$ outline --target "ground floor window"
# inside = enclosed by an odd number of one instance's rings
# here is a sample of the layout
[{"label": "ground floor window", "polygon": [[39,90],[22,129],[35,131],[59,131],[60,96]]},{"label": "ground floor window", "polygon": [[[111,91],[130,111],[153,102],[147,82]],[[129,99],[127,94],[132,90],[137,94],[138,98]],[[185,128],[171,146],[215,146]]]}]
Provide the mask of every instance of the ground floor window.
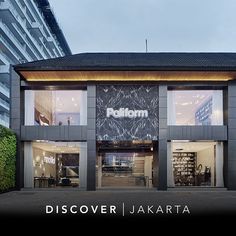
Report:
[{"label": "ground floor window", "polygon": [[84,166],[86,163],[87,149],[84,143],[76,142],[62,142],[40,141],[36,141],[38,142],[25,143],[24,158],[25,156],[25,186],[38,188],[57,187],[79,187],[81,184],[80,178],[81,174],[85,173]]},{"label": "ground floor window", "polygon": [[168,179],[168,186],[198,186],[223,187],[223,144],[219,142],[201,142],[179,141],[173,141],[168,144],[169,153],[168,158],[169,162]]},{"label": "ground floor window", "polygon": [[139,141],[115,142],[109,142],[99,142],[98,145],[97,170],[97,187],[146,187],[150,188],[157,184],[154,180],[155,170],[155,165],[157,165],[157,159],[153,158],[153,143],[150,141],[143,142]]}]

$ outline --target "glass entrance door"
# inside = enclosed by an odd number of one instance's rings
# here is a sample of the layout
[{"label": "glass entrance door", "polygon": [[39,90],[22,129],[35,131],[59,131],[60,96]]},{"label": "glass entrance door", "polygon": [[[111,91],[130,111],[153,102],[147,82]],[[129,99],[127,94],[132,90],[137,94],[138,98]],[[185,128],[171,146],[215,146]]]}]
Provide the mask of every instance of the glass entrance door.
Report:
[{"label": "glass entrance door", "polygon": [[97,187],[124,187],[128,188],[130,187],[153,188],[153,150],[151,142],[143,143],[126,142],[112,143],[103,142],[98,145],[99,149],[97,160]]}]

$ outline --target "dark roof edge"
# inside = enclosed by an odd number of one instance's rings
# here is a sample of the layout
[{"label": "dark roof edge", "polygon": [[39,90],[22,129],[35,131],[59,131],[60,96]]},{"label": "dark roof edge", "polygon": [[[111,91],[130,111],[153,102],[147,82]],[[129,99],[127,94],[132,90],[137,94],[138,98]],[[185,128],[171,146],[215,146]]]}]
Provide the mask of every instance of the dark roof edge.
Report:
[{"label": "dark roof edge", "polygon": [[181,71],[188,71],[190,72],[199,71],[219,72],[236,71],[236,67],[232,66],[233,67],[221,67],[223,66],[216,67],[218,66],[212,67],[198,67],[200,66],[192,67],[184,67],[168,66],[156,67],[150,66],[151,67],[144,66],[146,67],[139,66],[135,66],[129,67],[131,66],[125,67],[121,67],[117,66],[117,67],[98,66],[98,67],[94,66],[88,67],[89,66],[83,67],[47,67],[26,67],[18,65],[16,65],[12,67],[14,67],[15,71]]},{"label": "dark roof edge", "polygon": [[72,54],[71,50],[63,33],[59,25],[51,8],[50,4],[48,0],[36,0],[35,2],[37,3],[38,7],[41,11],[44,16],[44,17],[47,22],[48,26],[49,26],[51,31],[56,37],[59,43],[65,54],[66,55],[70,55]]}]

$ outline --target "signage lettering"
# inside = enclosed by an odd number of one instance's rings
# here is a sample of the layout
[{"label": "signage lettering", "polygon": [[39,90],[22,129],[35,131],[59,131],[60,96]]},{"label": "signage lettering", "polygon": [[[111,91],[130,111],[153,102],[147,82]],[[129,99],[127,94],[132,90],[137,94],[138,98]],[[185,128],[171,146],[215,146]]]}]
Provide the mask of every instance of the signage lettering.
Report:
[{"label": "signage lettering", "polygon": [[115,110],[112,108],[107,108],[106,117],[108,118],[112,116],[112,117],[117,118],[136,118],[138,117],[143,118],[147,118],[148,116],[148,111],[146,110],[131,110],[128,108],[120,108],[119,110]]},{"label": "signage lettering", "polygon": [[44,162],[50,164],[55,164],[55,158],[53,157],[46,157],[45,155],[44,160]]}]

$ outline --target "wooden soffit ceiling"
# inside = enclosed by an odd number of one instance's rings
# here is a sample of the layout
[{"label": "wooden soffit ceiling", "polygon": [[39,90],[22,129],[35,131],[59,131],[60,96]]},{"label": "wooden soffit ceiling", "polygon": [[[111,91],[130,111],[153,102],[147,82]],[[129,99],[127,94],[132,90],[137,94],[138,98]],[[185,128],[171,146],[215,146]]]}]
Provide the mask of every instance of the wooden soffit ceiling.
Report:
[{"label": "wooden soffit ceiling", "polygon": [[233,80],[236,76],[236,72],[230,72],[200,71],[20,71],[21,76],[28,81],[226,81]]}]

